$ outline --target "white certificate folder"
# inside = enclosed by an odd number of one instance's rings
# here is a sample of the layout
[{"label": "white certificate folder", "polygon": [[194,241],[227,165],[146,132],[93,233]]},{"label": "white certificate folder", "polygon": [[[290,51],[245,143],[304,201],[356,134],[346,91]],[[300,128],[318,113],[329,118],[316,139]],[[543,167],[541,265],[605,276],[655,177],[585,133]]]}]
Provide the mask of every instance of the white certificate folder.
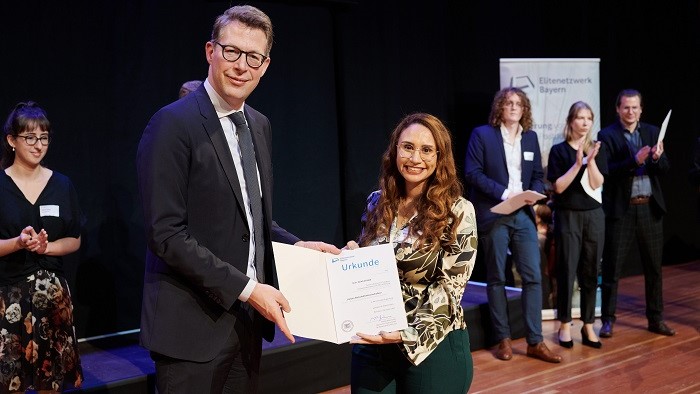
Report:
[{"label": "white certificate folder", "polygon": [[347,342],[357,333],[377,334],[381,331],[394,331],[404,329],[408,326],[393,248],[391,244],[386,244],[343,251],[339,256],[296,246],[273,242],[274,252],[280,288],[290,304],[292,311],[284,316],[293,335],[341,344]]}]

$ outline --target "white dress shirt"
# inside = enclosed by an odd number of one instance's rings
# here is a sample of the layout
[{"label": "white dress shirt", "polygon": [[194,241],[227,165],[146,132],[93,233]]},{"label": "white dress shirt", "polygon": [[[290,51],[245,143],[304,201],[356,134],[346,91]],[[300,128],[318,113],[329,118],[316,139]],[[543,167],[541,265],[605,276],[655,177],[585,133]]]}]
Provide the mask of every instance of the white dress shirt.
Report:
[{"label": "white dress shirt", "polygon": [[[240,147],[238,141],[238,134],[235,125],[229,115],[235,112],[243,111],[244,105],[237,109],[233,108],[216,92],[207,79],[204,82],[205,89],[214,107],[222,127],[235,167],[241,190],[247,218],[248,228],[250,229],[249,244],[249,251],[246,275],[251,278],[246,286],[238,298],[243,302],[247,301],[255,286],[256,282],[255,251],[255,237],[252,214],[242,165]],[[258,176],[258,184],[261,185],[259,171],[256,171]],[[260,195],[262,198],[262,190],[260,190]]]},{"label": "white dress shirt", "polygon": [[523,192],[522,183],[522,152],[521,143],[523,130],[521,125],[518,125],[518,129],[513,145],[509,141],[509,131],[502,123],[500,127],[503,139],[503,145],[509,177],[508,185],[501,198],[502,200],[506,200],[511,193]]}]

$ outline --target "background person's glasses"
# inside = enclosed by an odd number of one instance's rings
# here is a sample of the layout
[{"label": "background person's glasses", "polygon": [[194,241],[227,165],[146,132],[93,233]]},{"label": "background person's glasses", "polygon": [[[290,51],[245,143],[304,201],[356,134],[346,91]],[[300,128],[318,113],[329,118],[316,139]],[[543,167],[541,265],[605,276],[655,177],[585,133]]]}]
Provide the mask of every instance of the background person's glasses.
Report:
[{"label": "background person's glasses", "polygon": [[414,153],[418,150],[421,159],[427,162],[433,160],[439,152],[430,146],[424,146],[420,148],[416,148],[413,144],[407,143],[397,143],[399,157],[408,158],[413,157]]},{"label": "background person's glasses", "polygon": [[504,107],[509,107],[522,108],[523,106],[524,105],[520,102],[517,102],[509,101],[505,103],[504,102]]},{"label": "background person's glasses", "polygon": [[246,52],[239,49],[234,46],[228,45],[224,45],[216,41],[212,41],[217,45],[221,46],[222,50],[222,55],[224,59],[230,62],[235,62],[240,58],[243,53],[246,57],[246,63],[252,68],[256,69],[262,66],[262,65],[268,57],[268,56],[253,52]]},{"label": "background person's glasses", "polygon": [[34,135],[22,136],[24,135],[20,135],[16,136],[24,139],[26,144],[30,146],[34,146],[40,140],[43,146],[48,146],[51,140],[50,136],[44,136],[38,137]]}]

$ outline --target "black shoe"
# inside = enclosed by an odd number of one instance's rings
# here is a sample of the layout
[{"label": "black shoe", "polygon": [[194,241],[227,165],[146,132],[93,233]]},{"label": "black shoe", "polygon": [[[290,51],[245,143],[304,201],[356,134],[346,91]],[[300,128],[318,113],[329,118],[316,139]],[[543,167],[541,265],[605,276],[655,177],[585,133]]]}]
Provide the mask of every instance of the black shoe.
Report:
[{"label": "black shoe", "polygon": [[613,335],[613,323],[606,321],[602,321],[602,326],[599,332],[599,337],[604,338],[611,338]]},{"label": "black shoe", "polygon": [[661,322],[654,324],[649,324],[648,329],[648,331],[662,335],[669,336],[673,336],[676,334],[675,330],[669,327],[662,321]]},{"label": "black shoe", "polygon": [[561,340],[560,337],[560,332],[558,332],[558,337],[559,345],[565,348],[572,348],[573,346],[573,340],[565,341]]},{"label": "black shoe", "polygon": [[584,328],[582,328],[581,332],[582,340],[582,344],[586,346],[592,347],[598,349],[602,347],[602,343],[599,341],[593,341],[589,339],[586,332]]}]

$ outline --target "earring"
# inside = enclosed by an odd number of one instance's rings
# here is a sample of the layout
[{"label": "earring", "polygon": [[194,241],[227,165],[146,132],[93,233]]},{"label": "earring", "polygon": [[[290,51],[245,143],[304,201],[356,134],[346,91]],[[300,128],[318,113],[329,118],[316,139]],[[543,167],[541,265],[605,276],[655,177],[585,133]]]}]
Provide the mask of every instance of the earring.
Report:
[{"label": "earring", "polygon": [[15,152],[15,148],[13,147],[12,146],[12,151]]}]

